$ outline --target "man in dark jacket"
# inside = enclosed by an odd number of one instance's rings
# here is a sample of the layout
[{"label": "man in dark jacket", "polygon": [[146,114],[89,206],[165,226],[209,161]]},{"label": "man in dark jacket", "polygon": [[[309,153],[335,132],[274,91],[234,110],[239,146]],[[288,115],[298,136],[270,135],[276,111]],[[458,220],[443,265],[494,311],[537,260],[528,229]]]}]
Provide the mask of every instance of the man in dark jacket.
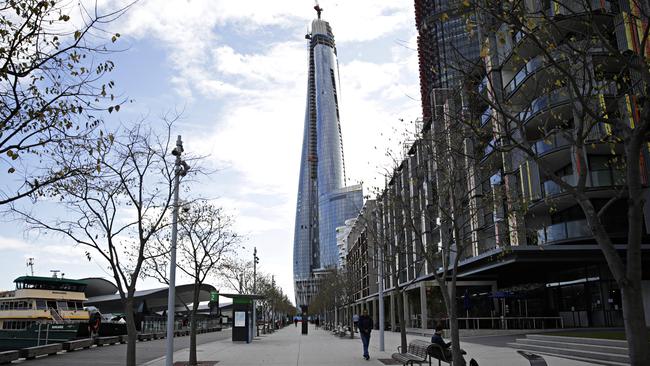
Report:
[{"label": "man in dark jacket", "polygon": [[[431,342],[440,346],[444,354],[446,359],[451,360],[452,356],[451,349],[452,342],[445,342],[442,336],[443,328],[442,324],[438,323],[435,328],[435,331],[431,339]],[[466,365],[466,360],[462,357],[459,363],[461,365]],[[466,354],[465,350],[460,349],[462,354]]]},{"label": "man in dark jacket", "polygon": [[363,357],[367,360],[369,360],[368,346],[369,344],[371,331],[373,328],[373,322],[372,318],[368,314],[367,309],[364,309],[362,315],[359,319],[358,327],[363,346],[363,353],[364,351]]},{"label": "man in dark jacket", "polygon": [[435,328],[435,332],[432,337],[431,339],[431,343],[439,344],[442,348],[444,350],[448,349],[451,345],[451,342],[445,342],[443,338],[442,339],[442,334],[443,328],[441,324],[437,324]]}]

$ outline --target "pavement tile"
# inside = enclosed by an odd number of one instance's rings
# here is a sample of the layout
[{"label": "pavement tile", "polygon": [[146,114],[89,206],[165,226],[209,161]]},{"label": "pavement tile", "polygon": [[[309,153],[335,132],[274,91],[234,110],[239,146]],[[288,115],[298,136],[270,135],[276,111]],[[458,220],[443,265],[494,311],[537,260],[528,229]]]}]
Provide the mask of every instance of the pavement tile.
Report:
[{"label": "pavement tile", "polygon": [[[389,359],[399,343],[399,333],[385,332],[385,351],[380,353],[378,331],[373,331],[369,351],[371,358],[368,362],[362,358],[362,344],[358,336],[353,339],[336,337],[327,331],[310,327],[308,335],[302,335],[299,327],[289,326],[274,333],[257,337],[249,344],[223,340],[202,344],[196,349],[200,360],[208,360],[219,361],[217,366],[236,365],[258,365],[335,366],[385,365],[379,359]],[[468,352],[468,359],[475,358],[481,366],[525,366],[530,364],[512,348],[462,342],[462,348]],[[543,356],[549,366],[587,366],[587,363],[547,356]],[[174,361],[188,360],[188,350],[184,349],[174,353]],[[160,358],[144,364],[146,366],[164,366],[164,358]],[[408,340],[417,339],[427,340],[426,337],[407,335]]]}]

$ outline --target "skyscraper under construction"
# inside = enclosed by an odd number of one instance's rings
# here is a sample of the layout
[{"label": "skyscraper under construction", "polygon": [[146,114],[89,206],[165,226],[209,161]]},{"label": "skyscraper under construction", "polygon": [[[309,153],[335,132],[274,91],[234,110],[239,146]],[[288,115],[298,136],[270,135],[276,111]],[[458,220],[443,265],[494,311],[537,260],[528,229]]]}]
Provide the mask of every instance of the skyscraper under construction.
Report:
[{"label": "skyscraper under construction", "polygon": [[317,274],[323,270],[337,265],[338,253],[336,238],[336,228],[344,224],[346,219],[356,217],[363,203],[361,186],[345,187],[345,172],[339,110],[338,64],[333,32],[329,23],[321,19],[321,8],[317,5],[318,18],[312,21],[310,33],[305,36],[309,41],[309,64],[307,98],[296,213],[294,241],[294,278],[296,305],[307,305],[317,290]]}]

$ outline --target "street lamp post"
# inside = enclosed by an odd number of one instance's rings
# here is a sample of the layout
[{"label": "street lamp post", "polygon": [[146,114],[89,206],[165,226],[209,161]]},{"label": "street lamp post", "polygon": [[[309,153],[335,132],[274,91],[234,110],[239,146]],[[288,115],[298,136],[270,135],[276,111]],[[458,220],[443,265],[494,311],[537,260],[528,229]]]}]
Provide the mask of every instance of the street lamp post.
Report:
[{"label": "street lamp post", "polygon": [[[256,294],[256,268],[258,261],[259,263],[259,259],[257,256],[257,250],[255,246],[254,248],[254,263],[253,261],[254,266],[253,271],[254,269],[253,276],[253,294]],[[252,302],[253,306],[252,316],[253,314],[253,323],[255,331],[256,336],[259,336],[259,329],[257,328],[256,307],[255,301],[253,298]]]},{"label": "street lamp post", "polygon": [[[378,252],[379,274],[378,292],[379,330],[379,349],[381,352],[385,351],[385,319],[384,288],[384,267],[383,240],[379,240]],[[378,220],[380,219],[375,216],[375,220],[372,220],[377,224],[375,228],[378,233],[380,233],[379,237],[383,239],[383,232],[379,231],[381,227]],[[382,208],[381,201],[379,204],[380,209]],[[375,211],[374,215],[377,215],[377,212]]]},{"label": "street lamp post", "polygon": [[179,192],[180,177],[186,176],[189,167],[185,161],[181,160],[181,154],[184,151],[180,134],[177,139],[176,147],[171,151],[175,158],[174,195],[172,221],[172,230],[170,256],[169,281],[167,317],[167,336],[166,359],[166,366],[173,366],[173,348],[175,304],[175,283],[176,261],[177,230],[178,214]]}]

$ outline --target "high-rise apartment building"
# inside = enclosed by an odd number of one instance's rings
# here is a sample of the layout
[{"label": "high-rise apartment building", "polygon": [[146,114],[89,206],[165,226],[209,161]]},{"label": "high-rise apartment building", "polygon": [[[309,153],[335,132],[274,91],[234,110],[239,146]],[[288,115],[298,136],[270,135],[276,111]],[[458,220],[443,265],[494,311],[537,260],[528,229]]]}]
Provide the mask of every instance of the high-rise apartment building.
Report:
[{"label": "high-rise apartment building", "polygon": [[432,116],[432,92],[436,89],[456,88],[460,86],[464,73],[464,68],[470,67],[479,57],[479,41],[478,32],[474,31],[468,24],[475,22],[476,14],[459,0],[415,0],[415,20],[418,33],[418,49],[421,95],[424,125],[429,124]]},{"label": "high-rise apartment building", "polygon": [[330,24],[320,18],[321,8],[317,6],[318,18],[311,23],[311,32],[305,36],[309,41],[309,64],[307,98],[296,213],[294,240],[294,273],[296,305],[307,305],[316,288],[314,271],[337,266],[339,259],[335,228],[344,225],[346,219],[356,216],[363,202],[361,186],[345,187],[345,173],[338,98],[338,64],[334,37]]},{"label": "high-rise apartment building", "polygon": [[[648,268],[650,255],[650,205],[645,204],[635,232],[629,230],[628,159],[622,131],[631,131],[640,126],[649,83],[634,67],[647,61],[650,49],[644,36],[649,12],[647,2],[598,0],[553,0],[516,2],[517,9],[501,13],[502,8],[466,9],[482,16],[481,52],[468,59],[466,70],[449,69],[444,49],[457,39],[452,23],[457,13],[442,4],[461,6],[462,1],[416,0],[423,110],[426,120],[420,138],[415,141],[377,200],[371,219],[357,219],[350,232],[359,234],[349,241],[347,266],[356,287],[352,314],[366,308],[377,320],[379,303],[378,282],[383,281],[386,325],[428,329],[445,320],[447,310],[441,300],[441,289],[433,275],[444,273],[443,245],[450,245],[450,261],[458,258],[457,302],[463,317],[488,320],[459,323],[460,328],[619,327],[624,326],[623,293],[590,227],[587,216],[572,192],[580,189],[596,211],[601,211],[602,228],[624,262],[629,257],[631,232],[639,236],[641,267]],[[636,164],[640,188],[646,195],[650,190],[650,151],[646,135]],[[644,271],[639,292],[644,300],[646,326],[650,326],[650,278]],[[436,89],[448,89],[436,103],[427,97]],[[397,303],[403,300],[404,324],[398,324]],[[462,157],[454,160],[440,155],[440,148]],[[526,24],[519,24],[510,14],[523,14]],[[384,277],[372,276],[366,281],[366,273],[379,273],[382,265]],[[472,15],[463,16],[464,26],[472,23]],[[384,245],[383,258],[372,248]],[[453,234],[448,228],[452,220],[459,230]],[[449,192],[461,198],[454,207]],[[399,286],[407,287],[401,294],[395,289]],[[619,362],[630,362],[624,354]]]}]

